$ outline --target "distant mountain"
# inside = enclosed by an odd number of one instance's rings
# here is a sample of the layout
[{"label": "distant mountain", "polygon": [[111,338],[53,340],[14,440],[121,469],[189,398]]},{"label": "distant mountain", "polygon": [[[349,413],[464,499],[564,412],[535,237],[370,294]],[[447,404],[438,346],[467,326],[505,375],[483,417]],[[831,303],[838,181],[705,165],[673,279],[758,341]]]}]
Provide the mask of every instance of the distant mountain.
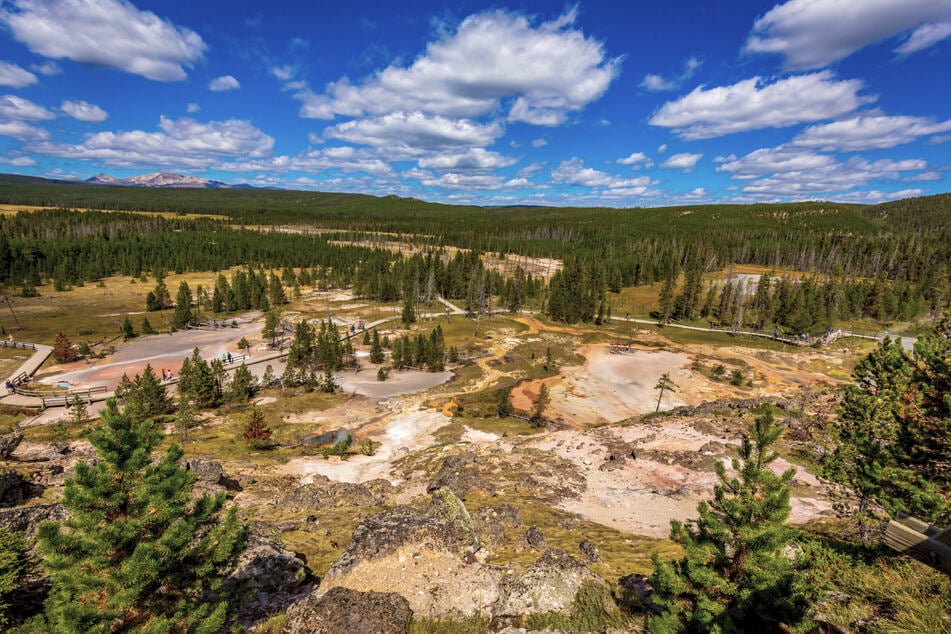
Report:
[{"label": "distant mountain", "polygon": [[85,180],[86,183],[103,185],[135,187],[166,188],[226,189],[235,188],[247,189],[253,187],[247,184],[231,185],[227,183],[190,176],[186,176],[169,172],[158,172],[121,178],[101,173]]}]

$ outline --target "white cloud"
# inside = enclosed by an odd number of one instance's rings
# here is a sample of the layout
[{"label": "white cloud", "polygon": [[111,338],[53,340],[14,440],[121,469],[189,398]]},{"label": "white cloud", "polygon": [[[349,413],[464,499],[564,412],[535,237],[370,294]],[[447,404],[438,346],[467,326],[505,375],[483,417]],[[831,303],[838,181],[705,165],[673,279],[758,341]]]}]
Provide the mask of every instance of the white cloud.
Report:
[{"label": "white cloud", "polygon": [[717,168],[717,172],[729,172],[734,179],[748,180],[779,172],[794,172],[799,173],[811,170],[818,170],[835,165],[836,161],[833,157],[807,150],[803,150],[784,146],[779,146],[774,148],[765,148],[754,151],[739,159],[732,155]]},{"label": "white cloud", "polygon": [[902,45],[894,50],[901,55],[908,55],[927,48],[951,35],[951,21],[941,22],[942,23],[925,24],[917,28]]},{"label": "white cloud", "polygon": [[186,111],[189,113],[196,113],[200,111],[201,109],[200,105],[196,103],[188,103],[186,107]]},{"label": "white cloud", "polygon": [[646,176],[633,178],[623,178],[591,168],[585,167],[582,159],[575,157],[569,160],[563,161],[551,171],[551,177],[554,182],[585,187],[598,187],[639,189],[641,194],[651,185],[657,182]]},{"label": "white cloud", "polygon": [[548,145],[548,141],[544,138],[537,138],[532,141],[530,145],[534,148],[540,148]]},{"label": "white cloud", "polygon": [[641,152],[634,152],[626,157],[617,159],[616,163],[626,165],[631,165],[635,169],[640,169],[642,166],[649,169],[653,166],[653,161],[645,154]]},{"label": "white cloud", "polygon": [[907,116],[860,115],[848,119],[820,125],[811,126],[798,135],[793,141],[792,145],[818,148],[824,151],[854,151],[874,149],[885,149],[912,142],[921,137],[951,131],[951,119],[938,123],[931,119]]},{"label": "white cloud", "polygon": [[702,65],[702,61],[693,55],[685,61],[683,70],[680,76],[669,79],[663,77],[662,75],[649,73],[645,76],[641,83],[642,86],[649,91],[668,91],[677,89],[687,80],[691,78]]},{"label": "white cloud", "polygon": [[5,95],[0,97],[0,116],[9,119],[25,121],[35,121],[46,120],[55,118],[55,114],[47,109],[32,102],[14,95]]},{"label": "white cloud", "polygon": [[29,167],[36,166],[37,162],[33,159],[29,157],[23,156],[13,158],[9,158],[0,156],[0,164],[6,164],[21,167]]},{"label": "white cloud", "polygon": [[910,53],[931,45],[949,35],[945,22],[951,21],[951,4],[944,0],[791,0],[773,8],[755,21],[752,33],[746,43],[744,50],[757,53],[775,53],[785,56],[785,67],[790,70],[804,70],[822,68],[839,60],[866,46],[915,29],[911,37],[897,51],[901,53]]},{"label": "white cloud", "polygon": [[681,169],[685,171],[692,171],[703,154],[687,153],[679,153],[671,156],[661,164],[661,168],[674,169]]},{"label": "white cloud", "polygon": [[14,120],[8,121],[0,120],[0,136],[6,136],[16,138],[22,141],[43,141],[50,138],[49,133],[45,130],[21,121]]},{"label": "white cloud", "polygon": [[100,160],[114,166],[131,167],[155,165],[196,168],[209,166],[218,161],[232,157],[265,158],[273,151],[274,139],[259,130],[246,121],[238,120],[216,121],[200,123],[188,118],[173,120],[163,116],[160,120],[158,132],[135,131],[119,132],[106,131],[94,134],[78,145],[50,143],[35,143],[29,149],[36,153],[67,158]]},{"label": "white cloud", "polygon": [[64,59],[110,67],[158,81],[182,80],[187,76],[184,67],[189,67],[202,56],[206,46],[199,35],[189,29],[178,27],[148,11],[141,11],[126,0],[13,0],[13,10],[0,10],[0,20],[8,26],[14,38],[25,45],[33,52],[49,58]]},{"label": "white cloud", "polygon": [[399,111],[414,111],[450,117],[474,117],[488,114],[497,109],[502,99],[514,99],[507,119],[541,125],[560,125],[569,112],[578,110],[601,96],[618,73],[619,59],[607,59],[601,43],[570,27],[576,18],[573,11],[553,21],[534,26],[526,17],[506,11],[493,11],[468,16],[453,33],[447,32],[427,46],[426,52],[407,67],[392,65],[356,85],[345,77],[331,84],[322,96],[303,89],[295,97],[302,101],[301,117],[331,118],[336,114],[354,117],[383,115]]},{"label": "white cloud", "polygon": [[437,178],[425,178],[420,181],[423,185],[431,187],[440,187],[450,189],[467,190],[481,190],[496,189],[503,184],[503,180],[499,176],[488,174],[463,174],[451,172],[443,174]]},{"label": "white cloud", "polygon": [[494,123],[485,125],[462,119],[455,119],[439,116],[428,116],[419,112],[408,113],[396,112],[384,116],[345,122],[326,129],[324,135],[328,137],[365,145],[417,148],[432,150],[448,149],[453,147],[466,146],[484,147],[492,143],[502,135],[503,131],[501,125]]},{"label": "white cloud", "polygon": [[108,118],[108,113],[98,106],[81,100],[76,101],[64,101],[60,108],[64,113],[73,118],[81,121],[98,123],[103,121]]},{"label": "white cloud", "polygon": [[669,91],[677,88],[678,84],[672,80],[665,79],[662,75],[648,73],[644,78],[641,84],[643,87],[649,91]]},{"label": "white cloud", "polygon": [[274,67],[271,69],[271,73],[278,79],[283,81],[287,81],[291,79],[296,73],[295,68],[289,65],[284,65],[286,66]]},{"label": "white cloud", "polygon": [[0,85],[16,88],[21,88],[35,83],[38,81],[36,76],[32,73],[15,64],[8,62],[0,61]]},{"label": "white cloud", "polygon": [[47,76],[56,75],[63,71],[55,61],[48,61],[42,64],[31,64],[31,69],[42,74]]},{"label": "white cloud", "polygon": [[217,92],[239,89],[240,88],[240,84],[237,79],[230,75],[224,75],[226,76],[221,76],[214,79],[209,83],[209,90]]},{"label": "white cloud", "polygon": [[657,148],[657,152],[661,154],[665,153],[666,152],[668,148],[667,144],[662,144]]},{"label": "white cloud", "polygon": [[507,167],[515,163],[517,159],[504,156],[495,152],[485,150],[481,148],[473,148],[463,152],[446,152],[423,158],[418,161],[419,167],[443,171],[468,170],[492,170]]},{"label": "white cloud", "polygon": [[831,160],[819,165],[796,170],[778,171],[764,178],[752,180],[743,186],[743,192],[748,194],[781,196],[788,198],[802,198],[821,194],[839,199],[842,193],[858,187],[863,187],[873,182],[900,181],[906,173],[927,170],[927,161],[919,159],[899,160],[884,159],[872,162],[860,157],[852,157],[842,162]]},{"label": "white cloud", "polygon": [[828,70],[817,73],[789,77],[770,84],[763,84],[762,78],[756,77],[728,86],[705,89],[702,85],[682,98],[664,104],[648,122],[653,125],[671,128],[681,138],[693,140],[709,138],[750,130],[791,126],[800,123],[830,119],[855,110],[859,106],[873,99],[856,94],[864,87],[861,80],[834,80]]}]

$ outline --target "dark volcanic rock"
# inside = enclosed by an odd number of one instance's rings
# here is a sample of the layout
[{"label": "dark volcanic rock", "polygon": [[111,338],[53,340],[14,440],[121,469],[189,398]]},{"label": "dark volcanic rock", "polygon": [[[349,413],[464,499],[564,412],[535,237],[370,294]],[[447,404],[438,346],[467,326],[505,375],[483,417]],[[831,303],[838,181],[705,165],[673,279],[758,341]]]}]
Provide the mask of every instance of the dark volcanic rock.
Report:
[{"label": "dark volcanic rock", "polygon": [[478,474],[476,465],[477,461],[476,455],[471,452],[446,457],[440,470],[427,488],[427,492],[431,493],[441,488],[449,488],[457,498],[462,499],[471,491],[477,491],[489,496],[495,495],[496,487]]},{"label": "dark volcanic rock", "polygon": [[223,469],[221,463],[216,461],[199,458],[195,458],[187,461],[186,465],[186,469],[192,472],[197,482],[201,482],[209,484],[216,485],[220,483],[223,475]]},{"label": "dark volcanic rock", "polygon": [[68,513],[61,504],[42,504],[30,506],[0,509],[0,526],[15,531],[23,533],[30,539],[34,536],[40,523],[44,521],[59,521],[68,517]]},{"label": "dark volcanic rock", "polygon": [[516,551],[534,550],[540,552],[546,551],[548,548],[547,540],[541,530],[534,526],[528,529],[524,535],[515,546]]},{"label": "dark volcanic rock", "polygon": [[16,449],[23,437],[22,433],[15,433],[0,437],[0,459],[7,459],[14,450]]},{"label": "dark volcanic rock", "polygon": [[588,562],[593,563],[600,562],[601,560],[599,552],[596,546],[587,540],[582,540],[579,545],[579,550]]},{"label": "dark volcanic rock", "polygon": [[361,592],[341,587],[334,587],[321,597],[311,594],[291,606],[287,612],[287,621],[282,632],[289,634],[401,634],[407,632],[412,612],[406,599],[396,593]]},{"label": "dark volcanic rock", "polygon": [[43,487],[32,483],[25,478],[17,471],[13,469],[0,470],[0,506],[15,506],[23,503],[26,499],[42,492]]},{"label": "dark volcanic rock", "polygon": [[622,601],[635,611],[641,611],[651,613],[659,613],[659,610],[652,600],[653,589],[648,582],[646,576],[642,574],[631,574],[618,579],[618,588],[621,594]]}]

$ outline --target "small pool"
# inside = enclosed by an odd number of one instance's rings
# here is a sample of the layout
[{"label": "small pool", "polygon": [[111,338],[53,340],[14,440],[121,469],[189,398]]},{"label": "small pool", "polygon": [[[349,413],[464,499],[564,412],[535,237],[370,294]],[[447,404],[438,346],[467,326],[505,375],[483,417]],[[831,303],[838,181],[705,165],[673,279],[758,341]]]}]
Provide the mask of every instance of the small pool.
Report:
[{"label": "small pool", "polygon": [[72,387],[72,384],[68,382],[59,382],[56,387],[64,388],[68,389]]}]

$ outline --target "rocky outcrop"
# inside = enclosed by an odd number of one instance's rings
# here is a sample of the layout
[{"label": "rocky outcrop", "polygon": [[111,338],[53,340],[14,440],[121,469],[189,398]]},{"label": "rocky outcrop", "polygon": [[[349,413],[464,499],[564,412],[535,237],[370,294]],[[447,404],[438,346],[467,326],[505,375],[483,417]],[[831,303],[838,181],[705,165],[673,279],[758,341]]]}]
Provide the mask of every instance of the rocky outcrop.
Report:
[{"label": "rocky outcrop", "polygon": [[488,613],[499,600],[502,571],[483,564],[486,553],[482,548],[463,503],[447,488],[434,493],[430,505],[421,511],[405,505],[366,519],[354,530],[350,546],[332,566],[322,581],[318,594],[322,595],[339,586],[363,592],[395,592],[406,598],[415,615],[423,617]]},{"label": "rocky outcrop", "polygon": [[15,506],[21,504],[27,499],[42,492],[42,487],[32,483],[28,480],[20,473],[13,469],[0,470],[0,507]]},{"label": "rocky outcrop", "polygon": [[0,459],[7,459],[14,450],[16,449],[23,437],[23,433],[15,433],[0,437]]},{"label": "rocky outcrop", "polygon": [[290,607],[287,612],[287,621],[282,631],[286,634],[402,634],[407,632],[412,612],[406,599],[396,593],[362,592],[337,586],[322,595],[310,594]]},{"label": "rocky outcrop", "polygon": [[0,509],[0,526],[10,530],[22,533],[27,536],[28,540],[32,540],[40,523],[44,521],[58,521],[68,518],[68,513],[61,504],[41,504],[38,505]]},{"label": "rocky outcrop", "polygon": [[514,547],[517,552],[532,550],[539,552],[547,551],[548,547],[547,540],[541,530],[532,525],[526,532],[520,540],[516,543]]},{"label": "rocky outcrop", "polygon": [[582,540],[579,545],[579,550],[582,556],[590,563],[600,562],[601,560],[599,552],[596,546],[587,540]]},{"label": "rocky outcrop", "polygon": [[304,561],[283,547],[278,531],[271,525],[261,522],[256,522],[249,525],[247,546],[240,556],[234,567],[225,579],[225,586],[238,597],[237,607],[242,619],[246,620],[272,613],[296,599],[301,589],[309,580],[309,574]]},{"label": "rocky outcrop", "polygon": [[431,493],[439,489],[444,488],[450,489],[457,498],[464,499],[470,492],[475,491],[487,496],[495,496],[496,486],[482,478],[477,472],[476,465],[480,460],[474,452],[466,452],[461,454],[450,456],[445,459],[441,468],[427,488],[427,492]]},{"label": "rocky outcrop", "polygon": [[202,458],[192,458],[185,463],[185,468],[193,474],[195,478],[194,491],[200,494],[204,493],[213,494],[229,491],[241,491],[243,487],[235,480],[226,475],[220,462]]},{"label": "rocky outcrop", "polygon": [[611,612],[617,610],[604,580],[590,571],[586,565],[559,549],[549,549],[524,574],[509,587],[505,599],[496,607],[495,616],[502,617],[515,617],[538,613],[555,612],[568,613],[579,591],[587,585],[586,591],[596,595],[602,609]]},{"label": "rocky outcrop", "polygon": [[314,476],[314,482],[297,488],[280,500],[279,505],[283,508],[296,511],[312,511],[349,506],[362,507],[383,506],[385,502],[385,492],[393,487],[386,481],[376,481],[360,484],[330,481],[326,476]]}]

